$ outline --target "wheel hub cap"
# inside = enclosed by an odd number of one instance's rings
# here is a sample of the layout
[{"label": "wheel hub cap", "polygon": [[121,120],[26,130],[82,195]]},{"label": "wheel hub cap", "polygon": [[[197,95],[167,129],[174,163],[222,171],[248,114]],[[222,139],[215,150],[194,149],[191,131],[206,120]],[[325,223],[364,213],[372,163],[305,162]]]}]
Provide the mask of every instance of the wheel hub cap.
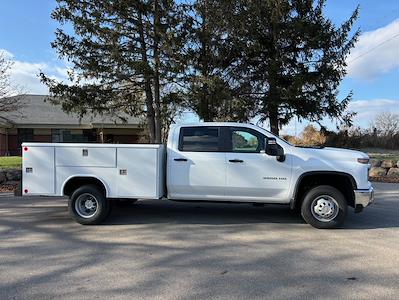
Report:
[{"label": "wheel hub cap", "polygon": [[314,217],[318,220],[323,222],[327,222],[332,220],[338,215],[339,209],[338,203],[337,203],[335,199],[330,196],[324,195],[325,196],[320,196],[315,199],[312,203],[312,213]]},{"label": "wheel hub cap", "polygon": [[94,206],[94,202],[90,199],[91,200],[87,200],[85,203],[85,207],[88,209],[92,209]]},{"label": "wheel hub cap", "polygon": [[80,195],[75,202],[75,210],[78,215],[84,218],[89,218],[93,217],[96,213],[98,209],[98,200],[92,195],[88,193],[87,193]]},{"label": "wheel hub cap", "polygon": [[323,199],[319,199],[316,204],[315,208],[315,212],[319,215],[324,217],[328,217],[333,214],[334,210],[334,208],[332,203]]}]

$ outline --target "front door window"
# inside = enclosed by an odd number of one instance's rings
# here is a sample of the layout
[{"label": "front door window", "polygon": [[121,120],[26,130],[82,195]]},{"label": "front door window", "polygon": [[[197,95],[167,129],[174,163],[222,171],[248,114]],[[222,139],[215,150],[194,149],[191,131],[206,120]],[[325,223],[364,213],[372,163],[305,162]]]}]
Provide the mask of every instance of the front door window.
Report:
[{"label": "front door window", "polygon": [[246,131],[238,130],[233,130],[232,133],[232,152],[236,152],[255,153],[260,151],[260,141],[258,137],[251,133]]}]

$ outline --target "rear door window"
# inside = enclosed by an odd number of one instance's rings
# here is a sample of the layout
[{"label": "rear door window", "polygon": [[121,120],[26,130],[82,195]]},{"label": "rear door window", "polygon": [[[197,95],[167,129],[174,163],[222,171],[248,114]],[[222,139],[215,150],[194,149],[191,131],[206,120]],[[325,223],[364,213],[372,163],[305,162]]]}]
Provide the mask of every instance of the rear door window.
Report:
[{"label": "rear door window", "polygon": [[221,151],[220,127],[183,127],[180,129],[179,148],[180,151],[195,152],[217,152]]}]

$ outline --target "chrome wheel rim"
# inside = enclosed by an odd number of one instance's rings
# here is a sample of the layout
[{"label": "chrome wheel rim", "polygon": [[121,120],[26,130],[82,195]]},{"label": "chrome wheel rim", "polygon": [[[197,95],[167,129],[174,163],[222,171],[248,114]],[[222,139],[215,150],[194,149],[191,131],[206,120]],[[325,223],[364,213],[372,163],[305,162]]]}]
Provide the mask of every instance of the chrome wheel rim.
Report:
[{"label": "chrome wheel rim", "polygon": [[339,212],[339,206],[336,200],[332,197],[328,195],[321,195],[316,198],[312,201],[311,208],[311,212],[314,218],[315,218],[319,221],[324,222],[328,222],[336,218]]},{"label": "chrome wheel rim", "polygon": [[98,200],[93,195],[88,193],[84,193],[77,198],[75,202],[75,210],[78,215],[83,218],[89,218],[93,217],[96,213],[98,209]]}]

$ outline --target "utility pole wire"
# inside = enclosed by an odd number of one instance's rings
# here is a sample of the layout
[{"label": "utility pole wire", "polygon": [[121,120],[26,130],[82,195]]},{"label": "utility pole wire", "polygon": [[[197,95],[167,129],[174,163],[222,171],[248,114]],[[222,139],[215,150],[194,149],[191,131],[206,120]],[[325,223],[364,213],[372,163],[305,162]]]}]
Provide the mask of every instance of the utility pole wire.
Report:
[{"label": "utility pole wire", "polygon": [[378,44],[374,47],[363,53],[359,55],[353,59],[347,62],[350,63],[351,63],[364,56],[388,42],[399,36],[399,33],[386,40]]}]

